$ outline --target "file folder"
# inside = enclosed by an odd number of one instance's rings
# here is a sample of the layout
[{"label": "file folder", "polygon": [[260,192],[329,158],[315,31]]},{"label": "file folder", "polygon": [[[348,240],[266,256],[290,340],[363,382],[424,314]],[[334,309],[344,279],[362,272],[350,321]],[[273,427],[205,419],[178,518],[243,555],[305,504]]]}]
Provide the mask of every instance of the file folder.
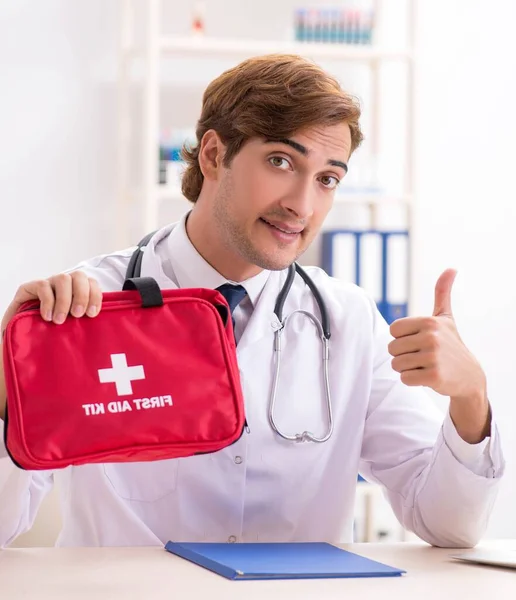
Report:
[{"label": "file folder", "polygon": [[341,280],[356,284],[368,292],[375,301],[379,311],[389,324],[400,318],[407,316],[408,311],[409,261],[409,235],[407,230],[396,231],[362,230],[358,231],[348,230],[330,230],[322,233],[322,267],[328,274]]},{"label": "file folder", "polygon": [[379,577],[391,577],[403,575],[405,571],[371,560],[327,543],[309,542],[301,543],[176,543],[169,541],[165,546],[165,550],[229,579],[238,580],[295,579]]}]

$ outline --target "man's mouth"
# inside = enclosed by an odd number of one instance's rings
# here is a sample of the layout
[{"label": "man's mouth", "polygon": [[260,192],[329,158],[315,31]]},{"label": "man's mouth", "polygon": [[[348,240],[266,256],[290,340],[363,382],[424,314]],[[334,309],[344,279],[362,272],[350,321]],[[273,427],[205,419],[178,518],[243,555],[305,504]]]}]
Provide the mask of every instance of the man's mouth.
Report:
[{"label": "man's mouth", "polygon": [[284,233],[292,235],[296,235],[302,232],[304,228],[297,226],[291,226],[285,223],[280,222],[276,222],[268,220],[262,217],[260,220],[264,221],[268,225]]}]

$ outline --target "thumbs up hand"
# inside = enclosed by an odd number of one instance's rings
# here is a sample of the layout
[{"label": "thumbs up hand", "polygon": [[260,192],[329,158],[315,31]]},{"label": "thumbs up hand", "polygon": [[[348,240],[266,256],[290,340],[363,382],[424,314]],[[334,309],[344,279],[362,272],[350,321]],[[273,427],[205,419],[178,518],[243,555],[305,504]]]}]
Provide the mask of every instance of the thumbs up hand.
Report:
[{"label": "thumbs up hand", "polygon": [[393,356],[392,365],[393,369],[400,373],[401,381],[409,386],[427,386],[442,395],[450,397],[450,414],[460,436],[470,443],[475,443],[489,435],[490,416],[486,388],[486,379],[483,369],[461,339],[457,330],[452,311],[451,300],[451,293],[456,274],[453,269],[448,269],[441,275],[436,283],[434,309],[431,317],[409,317],[395,321],[390,328],[391,335],[395,338],[388,346],[389,353]]}]

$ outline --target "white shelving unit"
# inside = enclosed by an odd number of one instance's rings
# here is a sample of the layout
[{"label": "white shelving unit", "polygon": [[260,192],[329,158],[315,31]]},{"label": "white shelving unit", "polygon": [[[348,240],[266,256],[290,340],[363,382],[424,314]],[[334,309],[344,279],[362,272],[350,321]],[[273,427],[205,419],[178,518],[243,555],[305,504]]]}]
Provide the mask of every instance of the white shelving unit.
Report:
[{"label": "white shelving unit", "polygon": [[268,41],[230,39],[173,37],[161,37],[159,45],[160,50],[167,55],[194,56],[204,57],[208,51],[210,57],[243,57],[265,54],[272,52],[308,55],[315,59],[326,59],[347,60],[365,62],[374,62],[380,60],[406,60],[412,58],[407,50],[397,51],[383,50],[372,46],[360,45],[310,43],[279,41],[272,44]]},{"label": "white shelving unit", "polygon": [[[176,188],[159,185],[156,180],[159,169],[158,143],[160,134],[159,114],[160,62],[168,57],[189,59],[226,58],[236,62],[255,55],[280,52],[295,53],[317,60],[362,64],[372,72],[372,125],[368,141],[372,155],[377,155],[379,147],[379,66],[386,61],[402,61],[407,66],[407,136],[403,193],[397,196],[366,193],[339,194],[335,201],[366,204],[372,212],[371,223],[375,222],[375,209],[378,205],[393,202],[406,204],[410,229],[413,173],[412,154],[413,109],[412,104],[413,70],[413,3],[409,1],[408,30],[409,45],[401,49],[393,49],[371,45],[308,43],[281,41],[270,41],[166,36],[161,34],[161,0],[146,0],[144,17],[145,39],[142,46],[135,46],[134,13],[133,0],[122,0],[119,54],[118,100],[118,188],[117,193],[118,215],[127,215],[127,204],[137,196],[142,215],[142,233],[157,228],[160,203],[166,200],[173,201],[181,199],[180,191]],[[144,79],[141,121],[142,138],[140,151],[142,171],[142,181],[137,193],[129,183],[129,156],[130,130],[133,125],[129,116],[130,72],[131,62],[137,59],[144,59]],[[128,219],[120,218],[118,224],[117,238],[120,244],[133,243],[128,237]],[[374,9],[379,18],[388,0],[374,0]]]},{"label": "white shelving unit", "polygon": [[[160,62],[168,57],[199,60],[217,58],[232,59],[236,62],[255,55],[285,52],[299,54],[315,60],[333,61],[344,64],[349,63],[361,64],[371,71],[372,90],[371,99],[371,130],[367,139],[372,156],[379,152],[379,128],[380,110],[379,87],[379,67],[387,61],[402,61],[406,66],[406,130],[403,193],[396,196],[373,193],[343,193],[335,197],[337,202],[366,205],[371,212],[371,221],[374,227],[376,208],[389,203],[402,203],[406,208],[409,231],[412,229],[413,181],[413,91],[414,73],[413,34],[415,18],[413,1],[409,0],[407,20],[407,47],[400,49],[359,45],[311,43],[186,37],[173,37],[162,35],[160,26],[162,5],[161,0],[144,0],[145,13],[143,22],[145,39],[143,46],[135,46],[135,25],[133,0],[121,0],[118,93],[118,184],[117,188],[118,242],[122,247],[134,244],[135,240],[129,237],[128,210],[135,197],[142,214],[142,235],[157,228],[160,203],[167,201],[185,201],[177,187],[158,184],[159,161],[158,146],[160,134]],[[130,77],[131,65],[134,60],[143,60],[144,68],[143,99],[140,125],[143,133],[139,150],[142,169],[142,184],[133,190],[129,181],[129,146],[131,138],[130,96]],[[364,541],[375,541],[374,530],[375,507],[380,495],[378,487],[360,483],[356,502],[363,506],[364,522]],[[373,0],[375,14],[379,19],[389,0]],[[396,540],[406,539],[403,530],[398,527]]]}]

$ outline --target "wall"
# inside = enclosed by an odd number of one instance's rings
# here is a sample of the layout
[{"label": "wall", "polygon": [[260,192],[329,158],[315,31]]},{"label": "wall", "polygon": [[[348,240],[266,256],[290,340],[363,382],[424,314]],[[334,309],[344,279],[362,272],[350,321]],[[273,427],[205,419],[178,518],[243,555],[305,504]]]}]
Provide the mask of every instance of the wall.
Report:
[{"label": "wall", "polygon": [[516,251],[516,181],[514,177],[514,141],[516,137],[516,50],[513,25],[516,21],[516,4],[510,0],[499,0],[489,5],[478,0],[434,0],[419,3],[419,24],[417,34],[419,49],[419,65],[416,89],[417,123],[417,205],[415,301],[413,312],[429,314],[433,304],[433,286],[441,271],[450,266],[459,270],[453,297],[454,312],[461,336],[484,366],[489,380],[489,393],[503,437],[507,462],[507,475],[489,529],[489,535],[495,537],[516,537],[516,519],[513,508],[516,497],[516,405],[514,401],[514,372],[516,328],[516,280],[510,271]]},{"label": "wall", "polygon": [[[113,73],[116,65],[116,28],[117,2],[100,0],[75,1],[59,0],[4,0],[0,5],[0,251],[4,259],[0,275],[0,311],[2,315],[20,283],[57,272],[88,256],[109,250],[112,244],[109,227],[113,219],[114,191],[116,87],[102,76],[107,72]],[[44,503],[33,531],[18,539],[16,545],[52,544],[59,521],[57,496],[54,492]]]},{"label": "wall", "polygon": [[0,311],[8,303],[19,283],[63,269],[85,257],[110,248],[109,224],[113,218],[114,169],[115,163],[115,101],[114,86],[100,82],[97,73],[107,66],[114,72],[116,61],[116,26],[117,3],[94,0],[71,2],[64,0],[6,0],[0,4],[0,71],[2,78],[0,98],[0,232],[0,250],[9,257],[0,273]]}]

